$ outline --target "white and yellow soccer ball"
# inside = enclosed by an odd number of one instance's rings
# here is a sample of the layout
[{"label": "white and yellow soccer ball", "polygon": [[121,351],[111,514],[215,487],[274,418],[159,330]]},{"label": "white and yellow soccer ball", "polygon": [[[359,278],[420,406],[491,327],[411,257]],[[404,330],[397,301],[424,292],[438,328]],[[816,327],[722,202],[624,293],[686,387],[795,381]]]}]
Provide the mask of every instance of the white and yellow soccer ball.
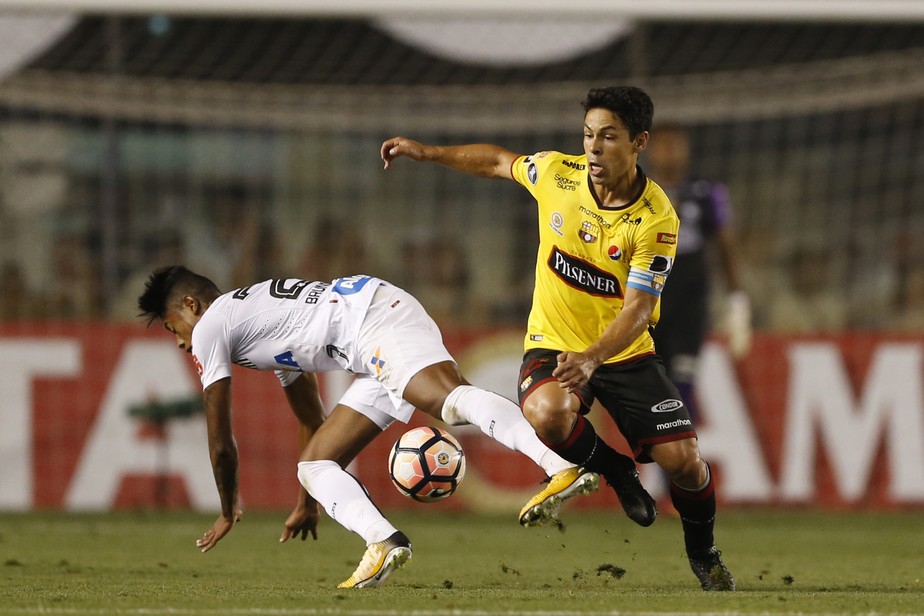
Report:
[{"label": "white and yellow soccer ball", "polygon": [[404,433],[393,446],[389,455],[389,474],[394,484],[400,492],[415,500],[426,503],[441,500],[451,495],[457,488],[464,477],[466,468],[465,455],[459,442],[451,434],[437,427],[427,426],[412,429]]}]

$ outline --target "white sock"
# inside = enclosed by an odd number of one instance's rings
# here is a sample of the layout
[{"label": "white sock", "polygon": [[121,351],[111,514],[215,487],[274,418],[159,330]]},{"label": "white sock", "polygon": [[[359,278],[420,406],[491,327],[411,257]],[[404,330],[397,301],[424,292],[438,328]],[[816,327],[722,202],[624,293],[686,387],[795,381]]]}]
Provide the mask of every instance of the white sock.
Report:
[{"label": "white sock", "polygon": [[345,471],[335,462],[328,460],[304,461],[298,463],[298,477],[300,482],[312,497],[322,505],[329,516],[345,528],[362,536],[367,546],[386,539],[397,530],[384,517],[371,500],[363,487],[355,477]]},{"label": "white sock", "polygon": [[542,443],[515,403],[497,394],[472,386],[465,385],[455,388],[446,398],[441,413],[442,419],[451,425],[473,424],[477,426],[487,435],[496,441],[511,449],[522,453],[531,459],[550,476],[566,468],[575,466],[552,451]]}]

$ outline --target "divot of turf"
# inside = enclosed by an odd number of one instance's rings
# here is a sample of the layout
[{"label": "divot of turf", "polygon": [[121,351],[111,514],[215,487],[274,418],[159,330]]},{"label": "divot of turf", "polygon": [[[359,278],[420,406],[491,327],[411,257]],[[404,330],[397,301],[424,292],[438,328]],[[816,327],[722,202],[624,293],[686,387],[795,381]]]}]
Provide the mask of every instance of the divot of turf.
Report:
[{"label": "divot of turf", "polygon": [[606,563],[598,566],[596,570],[598,576],[606,574],[615,579],[621,579],[627,571],[623,568],[612,564]]}]

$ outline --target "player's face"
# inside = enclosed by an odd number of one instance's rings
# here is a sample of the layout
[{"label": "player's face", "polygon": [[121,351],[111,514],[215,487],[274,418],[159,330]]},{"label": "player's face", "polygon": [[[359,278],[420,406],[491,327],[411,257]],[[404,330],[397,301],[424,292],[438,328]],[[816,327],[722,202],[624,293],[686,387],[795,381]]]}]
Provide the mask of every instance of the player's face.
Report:
[{"label": "player's face", "polygon": [[649,134],[645,131],[632,140],[622,121],[612,112],[606,109],[597,108],[588,110],[585,116],[583,145],[585,153],[588,157],[589,172],[592,183],[600,185],[608,185],[618,183],[635,169],[638,153],[644,148]]},{"label": "player's face", "polygon": [[197,314],[190,306],[185,304],[177,306],[172,306],[167,309],[164,316],[163,324],[165,328],[175,336],[178,348],[188,353],[192,353],[192,345],[191,340],[192,332],[201,315]]}]

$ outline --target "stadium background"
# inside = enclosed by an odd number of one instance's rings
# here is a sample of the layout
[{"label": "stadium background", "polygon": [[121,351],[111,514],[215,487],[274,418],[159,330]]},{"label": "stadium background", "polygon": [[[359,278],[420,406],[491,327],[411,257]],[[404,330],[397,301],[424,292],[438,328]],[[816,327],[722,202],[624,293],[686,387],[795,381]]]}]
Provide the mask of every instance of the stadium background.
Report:
[{"label": "stadium background", "polygon": [[[107,12],[108,2],[0,2],[0,510],[215,507],[201,416],[158,425],[129,415],[140,404],[194,399],[198,390],[191,367],[161,331],[147,331],[134,319],[134,300],[152,266],[181,260],[227,289],[264,277],[328,278],[357,271],[384,276],[412,290],[432,312],[470,379],[511,397],[531,285],[536,223],[528,195],[514,186],[403,163],[383,174],[377,148],[396,133],[431,142],[491,141],[524,153],[544,149],[579,150],[580,102],[589,86],[633,82],[653,94],[657,120],[684,122],[693,130],[697,172],[729,182],[758,335],[749,356],[735,363],[717,335],[704,357],[702,447],[717,469],[726,503],[837,508],[904,508],[924,505],[924,114],[924,12],[914,3],[790,2],[734,3],[649,3],[649,9],[590,1],[570,10],[505,3],[412,13],[424,3],[404,2],[392,10],[361,2],[342,2],[340,8],[281,1],[263,3],[265,14],[238,3],[204,3],[199,15],[170,2],[138,2],[131,12]],[[296,490],[294,425],[272,376],[238,371],[234,399],[245,504],[254,508],[287,508]],[[471,431],[460,430],[471,474],[447,508],[512,510],[534,489],[539,472]],[[394,427],[353,467],[382,507],[414,506],[387,485],[384,456],[396,436]],[[346,376],[330,375],[322,383],[329,404],[346,385]],[[580,506],[611,506],[612,495],[600,494]]]}]

